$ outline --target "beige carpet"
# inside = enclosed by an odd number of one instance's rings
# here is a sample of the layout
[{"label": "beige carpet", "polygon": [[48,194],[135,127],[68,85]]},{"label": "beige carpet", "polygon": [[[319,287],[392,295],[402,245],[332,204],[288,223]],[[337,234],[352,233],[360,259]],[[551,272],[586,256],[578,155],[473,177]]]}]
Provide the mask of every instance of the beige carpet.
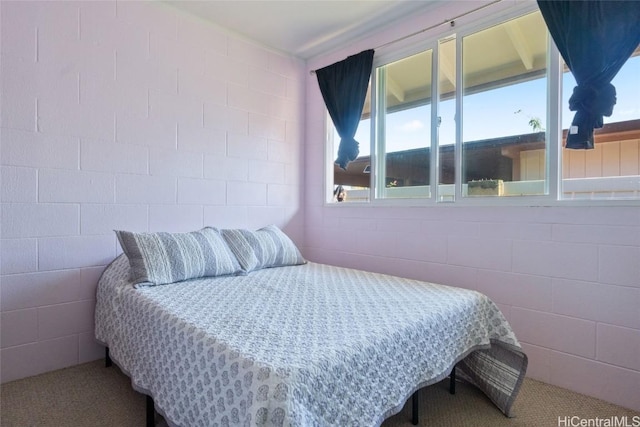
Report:
[{"label": "beige carpet", "polygon": [[[141,427],[145,425],[145,398],[131,389],[130,380],[115,367],[104,369],[102,360],[5,384],[0,387],[0,426],[5,427],[38,427],[42,426],[69,427]],[[563,424],[558,421],[559,417],[577,417],[573,421],[616,417],[630,426],[640,425],[640,414],[605,402],[533,380],[527,379],[514,406],[515,418],[509,419],[503,416],[484,395],[474,388],[463,383],[458,383],[456,395],[449,395],[447,380],[422,390],[420,406],[421,415],[420,425],[427,426],[486,427],[503,426],[570,426],[569,421]],[[402,412],[385,421],[382,427],[401,426],[410,426],[411,403]],[[157,424],[165,425],[160,418]]]}]

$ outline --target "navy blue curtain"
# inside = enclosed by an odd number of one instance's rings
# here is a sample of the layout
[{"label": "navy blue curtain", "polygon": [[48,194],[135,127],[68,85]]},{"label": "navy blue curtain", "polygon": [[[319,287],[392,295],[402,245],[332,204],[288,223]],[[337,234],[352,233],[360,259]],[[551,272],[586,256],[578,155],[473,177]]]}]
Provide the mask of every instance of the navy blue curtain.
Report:
[{"label": "navy blue curtain", "polygon": [[359,153],[359,144],[354,138],[360,121],[372,69],[374,50],[367,50],[351,56],[344,60],[320,69],[316,70],[317,79],[325,104],[339,135],[341,139],[338,151],[338,156],[335,161],[341,168],[346,170],[348,163],[356,159]]},{"label": "navy blue curtain", "polygon": [[603,127],[603,116],[611,116],[616,100],[616,91],[611,82],[620,69],[640,43],[640,1],[606,1],[594,0],[550,1],[538,0],[538,4],[549,31],[564,60],[574,76],[577,84],[569,101],[569,109],[576,112],[567,136],[566,148],[581,149],[594,149],[593,129]]}]

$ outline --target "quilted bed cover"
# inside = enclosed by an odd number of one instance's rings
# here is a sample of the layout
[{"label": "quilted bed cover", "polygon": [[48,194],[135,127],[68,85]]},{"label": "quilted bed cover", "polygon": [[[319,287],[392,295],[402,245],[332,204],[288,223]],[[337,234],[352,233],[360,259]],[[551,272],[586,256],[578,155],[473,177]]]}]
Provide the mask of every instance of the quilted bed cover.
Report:
[{"label": "quilted bed cover", "polygon": [[120,256],[106,269],[98,285],[95,330],[97,340],[109,347],[111,358],[130,376],[134,389],[152,396],[157,409],[171,426],[281,425],[286,426],[379,426],[386,417],[398,412],[416,389],[443,380],[458,361],[458,372],[482,390],[508,416],[526,371],[527,359],[504,316],[489,298],[475,291],[309,262],[305,265],[264,269],[247,275],[197,279],[166,285],[135,288],[129,281],[129,266],[125,256]]}]

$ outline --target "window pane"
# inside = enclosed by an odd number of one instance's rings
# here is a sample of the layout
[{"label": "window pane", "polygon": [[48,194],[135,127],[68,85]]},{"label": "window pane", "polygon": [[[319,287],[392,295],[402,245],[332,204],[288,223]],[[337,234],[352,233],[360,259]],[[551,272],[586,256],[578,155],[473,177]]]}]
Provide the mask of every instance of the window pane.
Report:
[{"label": "window pane", "polygon": [[[371,91],[369,87],[365,100],[362,117],[355,135],[355,139],[359,144],[359,153],[358,158],[348,164],[346,171],[342,169],[333,162],[337,157],[339,148],[340,138],[335,128],[332,124],[330,116],[328,119],[333,130],[331,142],[332,144],[332,157],[331,161],[333,170],[333,187],[334,191],[333,202],[364,202],[369,200],[370,174],[370,152],[371,138],[370,119]],[[337,195],[338,185],[344,192],[338,201]]]},{"label": "window pane", "polygon": [[465,37],[462,42],[463,54],[462,72],[463,76],[462,180],[464,196],[510,196],[546,194],[546,167],[547,147],[544,122],[547,115],[547,30],[541,14],[536,12],[503,23]]},{"label": "window pane", "polygon": [[377,131],[377,198],[395,197],[430,197],[429,183],[430,179],[431,113],[431,77],[432,51],[429,50],[377,68],[378,96]]},{"label": "window pane", "polygon": [[438,166],[438,177],[437,200],[441,202],[451,202],[455,200],[455,154],[456,132],[456,122],[455,118],[456,108],[456,38],[451,38],[439,41],[438,86]]},{"label": "window pane", "polygon": [[[582,150],[562,149],[562,196],[567,199],[599,199],[636,198],[640,197],[640,87],[637,76],[640,75],[640,46],[631,58],[625,63],[612,82],[616,88],[617,100],[611,117],[604,117],[604,127],[595,131],[595,146],[593,150]],[[563,147],[566,140],[566,135],[575,113],[568,109],[568,102],[576,83],[572,73],[565,67],[562,84],[562,109]]]}]

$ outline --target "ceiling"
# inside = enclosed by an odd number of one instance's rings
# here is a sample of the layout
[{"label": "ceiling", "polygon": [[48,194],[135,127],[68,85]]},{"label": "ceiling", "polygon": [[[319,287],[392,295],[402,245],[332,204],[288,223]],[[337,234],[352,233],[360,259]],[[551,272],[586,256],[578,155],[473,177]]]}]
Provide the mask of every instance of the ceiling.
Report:
[{"label": "ceiling", "polygon": [[379,29],[403,18],[435,6],[440,1],[434,0],[298,0],[294,1],[270,0],[204,0],[200,1],[186,0],[167,0],[168,4],[221,26],[272,49],[288,53],[303,59],[308,59],[320,54],[328,52],[347,42],[354,40],[375,29]]}]

